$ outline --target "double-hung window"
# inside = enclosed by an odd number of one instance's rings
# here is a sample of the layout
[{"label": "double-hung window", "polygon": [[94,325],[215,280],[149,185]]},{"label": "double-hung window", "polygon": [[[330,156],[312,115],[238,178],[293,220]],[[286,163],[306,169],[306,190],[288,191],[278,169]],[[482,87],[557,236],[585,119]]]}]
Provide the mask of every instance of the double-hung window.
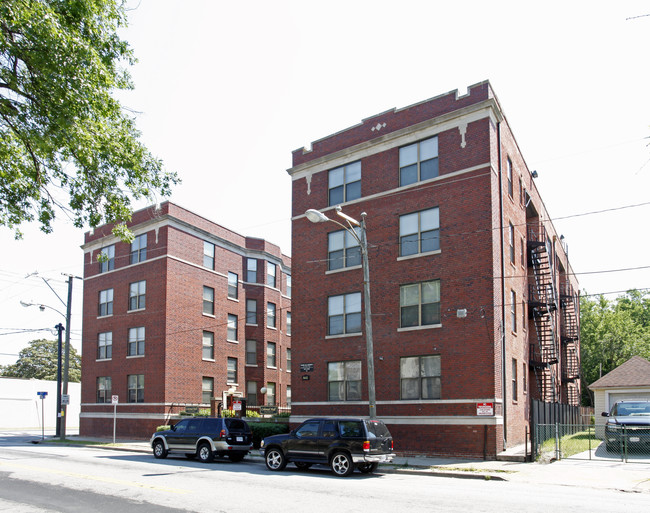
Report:
[{"label": "double-hung window", "polygon": [[112,332],[104,332],[98,334],[98,344],[97,359],[112,359]]},{"label": "double-hung window", "polygon": [[215,257],[215,245],[209,242],[205,241],[204,240],[203,259],[203,266],[210,269],[214,269]]},{"label": "double-hung window", "polygon": [[518,365],[517,360],[513,358],[511,363],[512,367],[512,401],[516,401],[518,400],[517,379],[517,369]]},{"label": "double-hung window", "polygon": [[[328,233],[328,269],[331,270],[361,265],[361,249],[358,240],[350,233],[346,229]],[[355,231],[360,240],[361,234],[360,228],[356,227]]]},{"label": "double-hung window", "polygon": [[246,365],[257,365],[257,340],[246,340]]},{"label": "double-hung window", "polygon": [[400,287],[400,328],[431,325],[437,325],[441,323],[440,304],[440,280],[433,280],[419,283],[404,285]]},{"label": "double-hung window", "polygon": [[517,332],[517,307],[516,309],[517,303],[516,292],[513,290],[511,290],[510,299],[511,328],[513,332]]},{"label": "double-hung window", "polygon": [[238,317],[233,314],[228,314],[227,327],[227,340],[232,341],[238,341]]},{"label": "double-hung window", "polygon": [[359,161],[330,170],[328,174],[329,205],[336,205],[356,199],[360,198],[361,194],[361,162]]},{"label": "double-hung window", "polygon": [[289,337],[291,334],[291,312],[287,312],[286,325],[286,333]]},{"label": "double-hung window", "polygon": [[266,405],[271,406],[277,405],[276,404],[276,383],[272,382],[267,382],[266,389],[267,387],[266,400]]},{"label": "double-hung window", "polygon": [[115,245],[111,245],[101,249],[99,260],[100,268],[100,274],[114,269],[115,261]]},{"label": "double-hung window", "polygon": [[253,325],[257,325],[257,300],[253,299],[247,299],[246,304],[246,324]]},{"label": "double-hung window", "polygon": [[112,396],[112,377],[107,377],[102,376],[97,378],[97,403],[108,403],[112,401],[111,394]]},{"label": "double-hung window", "polygon": [[275,343],[269,342],[267,344],[267,367],[273,368],[277,368],[277,360],[276,355],[277,347]]},{"label": "double-hung window", "polygon": [[127,402],[132,403],[140,403],[144,402],[144,374],[139,374],[137,375],[128,375],[127,377],[128,389]]},{"label": "double-hung window", "polygon": [[246,392],[247,390],[247,406],[257,406],[257,383],[254,381],[247,381]]},{"label": "double-hung window", "polygon": [[513,223],[509,223],[508,233],[509,241],[509,254],[510,260],[513,265],[515,264],[515,231]]},{"label": "double-hung window", "polygon": [[399,223],[400,249],[400,256],[406,256],[421,253],[436,251],[440,249],[439,226],[439,210],[437,207],[400,216]]},{"label": "double-hung window", "polygon": [[142,281],[136,282],[130,284],[129,297],[129,310],[135,310],[144,309],[146,305],[146,281]]},{"label": "double-hung window", "polygon": [[287,372],[291,372],[292,365],[292,361],[291,350],[289,347],[286,351],[286,366],[287,366],[286,370]]},{"label": "double-hung window", "polygon": [[276,304],[269,302],[267,304],[267,327],[274,328],[276,328]]},{"label": "double-hung window", "polygon": [[276,288],[276,280],[277,266],[271,262],[267,262],[267,285],[271,287]]},{"label": "double-hung window", "polygon": [[214,378],[210,377],[202,377],[202,404],[209,404],[214,396]]},{"label": "double-hung window", "polygon": [[437,177],[439,173],[438,158],[438,139],[437,136],[400,148],[399,151],[400,187],[421,181]]},{"label": "double-hung window", "polygon": [[356,401],[361,400],[361,361],[345,361],[341,362],[328,362],[328,401]]},{"label": "double-hung window", "polygon": [[107,289],[99,292],[99,303],[98,314],[101,318],[101,316],[107,316],[113,314],[113,289]]},{"label": "double-hung window", "polygon": [[286,293],[287,297],[291,298],[292,292],[291,279],[291,275],[287,274],[286,277]]},{"label": "double-hung window", "polygon": [[237,359],[232,357],[227,357],[227,383],[238,383],[237,363]]},{"label": "double-hung window", "polygon": [[214,315],[214,289],[210,287],[204,286],[203,289],[203,314]]},{"label": "double-hung window", "polygon": [[433,355],[431,356],[424,356],[406,357],[400,359],[400,369],[401,399],[439,399],[441,396],[441,365],[440,356]]},{"label": "double-hung window", "polygon": [[145,261],[147,254],[147,233],[136,236],[131,244],[130,259],[130,263],[133,264]]},{"label": "double-hung window", "polygon": [[246,281],[250,283],[257,283],[257,260],[252,258],[247,258],[247,262]]},{"label": "double-hung window", "polygon": [[214,360],[214,333],[207,331],[203,331],[202,338],[202,360]]},{"label": "double-hung window", "polygon": [[144,355],[145,351],[145,327],[138,327],[134,328],[130,328],[128,334],[128,356],[140,356]]},{"label": "double-hung window", "polygon": [[511,198],[513,197],[513,168],[512,161],[508,156],[507,161],[507,189],[508,193]]},{"label": "double-hung window", "polygon": [[238,275],[232,272],[228,272],[228,298],[233,299],[238,299]]},{"label": "double-hung window", "polygon": [[354,333],[361,333],[361,292],[355,292],[342,295],[332,296],[328,297],[328,335],[334,335]]}]

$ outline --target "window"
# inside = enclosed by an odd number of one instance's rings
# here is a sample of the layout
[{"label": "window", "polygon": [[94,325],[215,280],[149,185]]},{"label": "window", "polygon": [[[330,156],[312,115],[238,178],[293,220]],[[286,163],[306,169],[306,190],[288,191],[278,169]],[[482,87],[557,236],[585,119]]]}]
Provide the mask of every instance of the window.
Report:
[{"label": "window", "polygon": [[291,350],[289,347],[286,351],[286,359],[287,357],[286,364],[286,368],[287,372],[291,372],[292,364],[292,359]]},{"label": "window", "polygon": [[127,375],[128,391],[127,402],[132,403],[139,403],[144,402],[144,374],[140,374],[136,375]]},{"label": "window", "polygon": [[328,401],[346,401],[361,400],[361,361],[347,361],[343,362],[328,362]]},{"label": "window", "polygon": [[400,327],[409,327],[431,325],[437,325],[441,323],[440,306],[440,280],[431,281],[400,286]]},{"label": "window", "polygon": [[246,281],[252,283],[257,283],[257,259],[247,258],[247,270]]},{"label": "window", "polygon": [[286,388],[286,403],[287,407],[290,407],[291,405],[291,387],[289,384]]},{"label": "window", "polygon": [[440,249],[439,229],[439,210],[437,207],[401,216],[399,221],[400,251],[400,256],[404,256],[435,251]]},{"label": "window", "polygon": [[146,304],[146,281],[142,281],[136,282],[130,284],[129,297],[129,310],[135,310],[144,309]]},{"label": "window", "polygon": [[257,341],[253,340],[246,340],[246,365],[257,365]]},{"label": "window", "polygon": [[330,170],[328,174],[329,205],[336,205],[359,198],[361,195],[361,162],[359,161]]},{"label": "window", "polygon": [[246,324],[257,325],[257,300],[253,299],[247,299],[246,304]]},{"label": "window", "polygon": [[401,399],[439,399],[441,396],[441,365],[440,356],[417,356],[411,357],[400,358],[400,373]]},{"label": "window", "polygon": [[268,302],[267,305],[267,327],[275,328],[276,326],[276,306],[274,303]]},{"label": "window", "polygon": [[112,394],[112,377],[97,377],[97,396],[96,403],[110,403],[112,400],[111,396]]},{"label": "window", "polygon": [[113,289],[107,289],[99,292],[99,302],[98,315],[102,316],[113,315]]},{"label": "window", "polygon": [[510,260],[513,265],[515,264],[515,238],[514,227],[512,223],[509,223],[508,235],[509,239],[509,250]]},{"label": "window", "polygon": [[[345,230],[328,233],[328,269],[331,270],[361,265],[361,252],[359,243],[352,234]],[[360,228],[356,227],[355,231],[360,239],[361,233]]]},{"label": "window", "polygon": [[230,272],[228,274],[228,298],[234,299],[238,299],[238,274]]},{"label": "window", "polygon": [[204,240],[203,259],[203,266],[210,269],[214,269],[215,257],[215,245]]},{"label": "window", "polygon": [[514,290],[511,290],[510,298],[511,322],[511,327],[513,332],[517,332],[517,323],[516,300],[516,294]]},{"label": "window", "polygon": [[139,356],[144,355],[145,351],[145,327],[139,327],[135,328],[129,328],[127,355],[130,356]]},{"label": "window", "polygon": [[290,299],[292,294],[291,275],[287,274],[286,277],[286,294]]},{"label": "window", "polygon": [[238,341],[238,319],[236,315],[232,314],[228,314],[227,329],[227,340],[232,341]]},{"label": "window", "polygon": [[428,139],[400,148],[399,153],[400,181],[400,185],[403,186],[417,182],[437,177],[439,173],[438,156],[438,137],[433,137]]},{"label": "window", "polygon": [[523,390],[524,394],[527,393],[527,375],[526,364],[527,363],[523,362],[522,367],[522,378]]},{"label": "window", "polygon": [[525,268],[525,261],[526,263],[525,254],[525,247],[524,240],[522,237],[520,240],[520,265]]},{"label": "window", "polygon": [[202,377],[202,403],[207,404],[211,403],[212,398],[214,395],[214,378],[208,377]]},{"label": "window", "polygon": [[276,391],[276,387],[275,383],[271,382],[268,382],[266,386],[267,391],[266,394],[266,405],[270,406],[274,406],[276,404],[275,399]]},{"label": "window", "polygon": [[98,346],[97,359],[112,359],[112,332],[98,333]]},{"label": "window", "polygon": [[147,233],[136,236],[131,244],[130,259],[130,263],[133,264],[145,261],[147,253]]},{"label": "window", "polygon": [[267,285],[271,287],[276,288],[276,277],[277,267],[276,265],[269,262],[267,262]]},{"label": "window", "polygon": [[115,245],[111,245],[101,249],[99,260],[100,268],[100,274],[114,269],[115,259]]},{"label": "window", "polygon": [[287,312],[286,325],[286,333],[289,337],[291,334],[291,312]]},{"label": "window", "polygon": [[507,161],[507,187],[508,193],[510,197],[513,197],[513,168],[511,159],[508,156]]},{"label": "window", "polygon": [[247,406],[257,406],[257,383],[254,381],[247,381],[246,392],[247,390]]},{"label": "window", "polygon": [[525,331],[527,327],[526,324],[526,302],[522,300],[522,330],[524,330]]},{"label": "window", "polygon": [[276,356],[276,353],[277,347],[275,343],[269,342],[267,344],[267,367],[277,368]]},{"label": "window", "polygon": [[203,286],[203,314],[214,315],[214,289],[206,286]]},{"label": "window", "polygon": [[227,362],[227,383],[238,383],[237,376],[237,358],[228,357]]},{"label": "window", "polygon": [[517,391],[517,366],[518,368],[517,360],[513,358],[512,361],[512,398],[513,402],[518,400]]},{"label": "window", "polygon": [[361,332],[361,294],[360,292],[336,296],[330,296],[328,299],[328,335],[335,335]]},{"label": "window", "polygon": [[207,360],[214,360],[214,333],[207,331],[203,331],[202,338],[202,359]]}]

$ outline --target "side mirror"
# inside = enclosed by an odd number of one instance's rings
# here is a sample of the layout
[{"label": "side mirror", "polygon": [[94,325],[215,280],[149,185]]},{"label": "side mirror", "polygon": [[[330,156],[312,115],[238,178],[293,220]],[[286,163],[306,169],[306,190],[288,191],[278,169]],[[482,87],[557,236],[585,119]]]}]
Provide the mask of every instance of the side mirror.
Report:
[{"label": "side mirror", "polygon": [[609,413],[607,412],[603,412],[602,411],[601,416],[605,417],[609,417]]}]

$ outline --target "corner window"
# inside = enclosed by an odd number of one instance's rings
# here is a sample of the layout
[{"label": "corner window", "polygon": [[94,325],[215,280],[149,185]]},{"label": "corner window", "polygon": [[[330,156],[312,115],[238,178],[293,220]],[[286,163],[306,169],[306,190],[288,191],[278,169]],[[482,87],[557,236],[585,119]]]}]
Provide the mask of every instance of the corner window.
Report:
[{"label": "corner window", "polygon": [[236,315],[232,314],[228,314],[227,329],[227,340],[232,341],[238,341],[238,319]]},{"label": "corner window", "polygon": [[274,328],[276,328],[276,305],[273,303],[269,302],[268,304],[267,302],[267,327]]},{"label": "corner window", "polygon": [[400,148],[399,151],[400,187],[421,181],[437,177],[439,173],[438,156],[438,139],[437,136]]},{"label": "corner window", "polygon": [[96,403],[110,403],[112,400],[112,377],[97,377],[96,383],[97,389],[97,396]]},{"label": "corner window", "polygon": [[247,397],[247,406],[257,406],[257,383],[254,381],[247,381],[246,391]]},{"label": "corner window", "polygon": [[104,359],[112,359],[112,332],[98,333],[98,342],[97,359],[103,360]]},{"label": "corner window", "polygon": [[361,333],[361,292],[328,297],[328,335],[334,335],[354,333]]},{"label": "corner window", "polygon": [[133,264],[145,261],[147,256],[147,233],[136,236],[131,244],[130,257],[130,263]]},{"label": "corner window", "polygon": [[237,358],[227,357],[227,383],[238,383],[237,366]]},{"label": "corner window", "polygon": [[269,342],[267,344],[267,367],[276,368],[277,366],[276,355],[277,347],[275,343]]},{"label": "corner window", "polygon": [[115,261],[115,245],[111,245],[101,249],[100,255],[100,259],[99,264],[100,264],[100,268],[99,272],[102,273],[107,272],[114,269]]},{"label": "corner window", "polygon": [[257,259],[247,258],[247,268],[246,281],[250,283],[257,283]]},{"label": "corner window", "polygon": [[246,365],[257,365],[257,340],[246,340]]},{"label": "corner window", "polygon": [[257,325],[257,300],[253,299],[247,299],[246,304],[246,323],[252,325]]},{"label": "corner window", "polygon": [[238,274],[230,272],[228,274],[228,298],[234,299],[238,299]]},{"label": "corner window", "polygon": [[291,334],[291,312],[287,312],[286,325],[286,333],[289,337]]},{"label": "corner window", "polygon": [[136,282],[130,284],[129,295],[129,310],[135,310],[144,309],[146,305],[146,281],[142,281]]},{"label": "corner window", "polygon": [[132,403],[140,403],[144,402],[144,374],[139,374],[137,375],[128,375],[127,378],[128,387],[127,394],[127,402]]},{"label": "corner window", "polygon": [[140,356],[144,355],[145,351],[145,327],[138,327],[136,328],[130,328],[128,334],[128,339],[127,356]]},{"label": "corner window", "polygon": [[214,333],[207,331],[203,331],[202,338],[202,359],[207,360],[214,360]]},{"label": "corner window", "polygon": [[113,314],[113,289],[107,289],[99,292],[99,299],[98,316],[107,316]]},{"label": "corner window", "polygon": [[213,396],[214,396],[214,378],[210,377],[202,377],[202,404],[210,404]]},{"label": "corner window", "polygon": [[291,390],[291,386],[289,385],[287,385],[286,390],[286,403],[287,407],[291,407],[292,397]]},{"label": "corner window", "polygon": [[400,369],[401,399],[439,399],[441,396],[441,365],[440,356],[417,356],[411,357],[400,358]]},{"label": "corner window", "polygon": [[342,362],[328,362],[328,401],[356,401],[361,400],[361,361],[346,361]]},{"label": "corner window", "polygon": [[361,198],[361,162],[359,161],[334,169],[330,170],[328,174],[329,205],[336,205],[356,199]]},{"label": "corner window", "polygon": [[434,325],[440,324],[441,320],[440,309],[440,280],[424,282],[400,286],[400,328],[408,327]]},{"label": "corner window", "polygon": [[286,277],[286,293],[287,297],[291,298],[292,294],[291,275],[287,274]]},{"label": "corner window", "polygon": [[[352,234],[345,230],[328,233],[328,269],[331,270],[361,265],[361,251],[359,243]],[[358,237],[361,238],[361,229],[355,226],[355,231]]]},{"label": "corner window", "polygon": [[399,221],[400,251],[400,256],[404,256],[435,251],[440,249],[439,229],[439,208],[432,208],[425,210],[401,216]]},{"label": "corner window", "polygon": [[277,267],[274,263],[267,262],[267,282],[266,284],[271,287],[276,288],[276,277]]},{"label": "corner window", "polygon": [[204,240],[203,259],[203,266],[210,269],[214,269],[215,259],[215,245]]},{"label": "corner window", "polygon": [[267,389],[266,396],[266,405],[271,406],[277,405],[276,404],[276,384],[273,382],[267,382],[266,389]]},{"label": "corner window", "polygon": [[214,315],[214,289],[206,286],[203,286],[203,314]]},{"label": "corner window", "polygon": [[290,348],[286,350],[286,357],[287,359],[286,364],[286,368],[287,372],[291,372],[292,368],[292,359],[291,350]]}]

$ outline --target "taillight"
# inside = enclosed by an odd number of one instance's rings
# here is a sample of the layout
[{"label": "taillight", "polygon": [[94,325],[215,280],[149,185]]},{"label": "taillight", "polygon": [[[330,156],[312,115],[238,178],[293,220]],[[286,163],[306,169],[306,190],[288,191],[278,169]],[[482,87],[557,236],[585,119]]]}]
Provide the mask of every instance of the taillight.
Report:
[{"label": "taillight", "polygon": [[391,440],[390,447],[391,450],[395,449],[394,448],[394,444],[393,440]]},{"label": "taillight", "polygon": [[224,429],[222,429],[220,433],[220,438],[225,438],[226,436],[226,430]]},{"label": "taillight", "polygon": [[364,441],[363,444],[363,450],[366,451],[370,451],[370,442],[368,441]]}]

